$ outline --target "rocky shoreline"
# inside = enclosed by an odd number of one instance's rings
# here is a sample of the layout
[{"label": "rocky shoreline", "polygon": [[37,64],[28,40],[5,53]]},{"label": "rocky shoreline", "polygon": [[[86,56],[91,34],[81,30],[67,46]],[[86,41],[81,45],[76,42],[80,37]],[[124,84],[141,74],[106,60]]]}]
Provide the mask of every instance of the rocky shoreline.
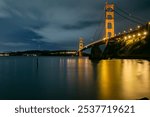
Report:
[{"label": "rocky shoreline", "polygon": [[143,59],[150,60],[150,35],[147,36],[143,39],[137,38],[137,39],[133,41],[132,39],[128,40],[118,40],[114,42],[108,42],[108,43],[103,52],[100,50],[99,49],[99,54],[96,55],[95,58],[91,56],[90,55],[90,59],[91,59],[95,60],[94,59],[98,60],[105,59],[114,59],[112,58],[119,59]]}]

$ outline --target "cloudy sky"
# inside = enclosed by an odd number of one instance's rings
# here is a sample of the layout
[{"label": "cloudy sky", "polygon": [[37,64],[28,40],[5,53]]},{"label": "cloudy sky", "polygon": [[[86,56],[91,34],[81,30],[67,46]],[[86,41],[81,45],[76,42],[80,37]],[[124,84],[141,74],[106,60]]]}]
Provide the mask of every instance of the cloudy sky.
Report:
[{"label": "cloudy sky", "polygon": [[[10,51],[27,50],[40,49],[44,50],[47,49],[51,50],[66,49],[77,49],[78,45],[79,38],[84,36],[85,44],[93,40],[96,40],[99,36],[102,37],[104,30],[104,10],[105,0],[0,0],[0,51]],[[150,0],[113,0],[119,7],[134,15],[134,16],[142,18],[145,22],[150,20]],[[116,26],[116,32],[123,31],[121,30],[127,29],[131,26],[133,27],[138,25],[129,21],[128,21],[121,17],[116,15],[115,20]]]}]

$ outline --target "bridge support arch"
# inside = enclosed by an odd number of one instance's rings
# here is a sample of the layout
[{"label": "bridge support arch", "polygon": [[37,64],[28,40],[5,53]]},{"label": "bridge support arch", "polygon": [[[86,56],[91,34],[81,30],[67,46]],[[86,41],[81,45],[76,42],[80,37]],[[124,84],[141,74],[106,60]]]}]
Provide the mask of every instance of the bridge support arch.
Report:
[{"label": "bridge support arch", "polygon": [[101,59],[102,53],[101,48],[100,50],[99,46],[94,46],[91,48],[91,52],[90,59],[94,60],[98,60]]}]

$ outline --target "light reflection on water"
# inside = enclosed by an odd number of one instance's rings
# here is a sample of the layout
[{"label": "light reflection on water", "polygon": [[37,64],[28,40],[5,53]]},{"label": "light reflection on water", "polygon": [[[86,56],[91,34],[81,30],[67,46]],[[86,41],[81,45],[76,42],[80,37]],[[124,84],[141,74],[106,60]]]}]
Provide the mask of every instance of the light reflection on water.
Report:
[{"label": "light reflection on water", "polygon": [[[87,93],[91,94],[90,89],[92,89],[94,93],[92,94],[94,95],[96,99],[136,99],[144,97],[150,97],[150,68],[149,61],[143,60],[103,60],[98,63],[93,63],[87,59],[79,58],[78,61],[78,85],[80,88],[79,87],[80,97],[83,93],[84,97]],[[70,74],[69,78],[76,75],[70,75],[73,74],[69,72]]]},{"label": "light reflection on water", "polygon": [[136,99],[144,97],[150,98],[150,62],[145,60],[102,60],[98,62],[91,62],[88,58],[66,57],[38,57],[38,67],[37,64],[37,57],[2,57],[0,60],[0,99]]},{"label": "light reflection on water", "polygon": [[98,72],[99,70],[98,77],[98,84],[99,88],[98,97],[100,99],[135,99],[146,96],[150,97],[150,77],[149,73],[150,69],[150,66],[148,61],[140,60],[102,60],[98,65]]}]

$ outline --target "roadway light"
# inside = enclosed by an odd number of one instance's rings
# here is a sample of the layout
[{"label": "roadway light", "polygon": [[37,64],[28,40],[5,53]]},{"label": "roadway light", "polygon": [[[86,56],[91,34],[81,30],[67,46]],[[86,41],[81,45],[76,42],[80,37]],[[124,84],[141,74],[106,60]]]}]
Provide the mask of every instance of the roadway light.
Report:
[{"label": "roadway light", "polygon": [[141,36],[140,32],[139,34],[138,32],[138,36]]},{"label": "roadway light", "polygon": [[131,37],[129,34],[128,38],[130,39]]},{"label": "roadway light", "polygon": [[145,30],[144,35],[147,35],[147,32]]},{"label": "roadway light", "polygon": [[140,28],[139,24],[137,27],[138,28]]}]

